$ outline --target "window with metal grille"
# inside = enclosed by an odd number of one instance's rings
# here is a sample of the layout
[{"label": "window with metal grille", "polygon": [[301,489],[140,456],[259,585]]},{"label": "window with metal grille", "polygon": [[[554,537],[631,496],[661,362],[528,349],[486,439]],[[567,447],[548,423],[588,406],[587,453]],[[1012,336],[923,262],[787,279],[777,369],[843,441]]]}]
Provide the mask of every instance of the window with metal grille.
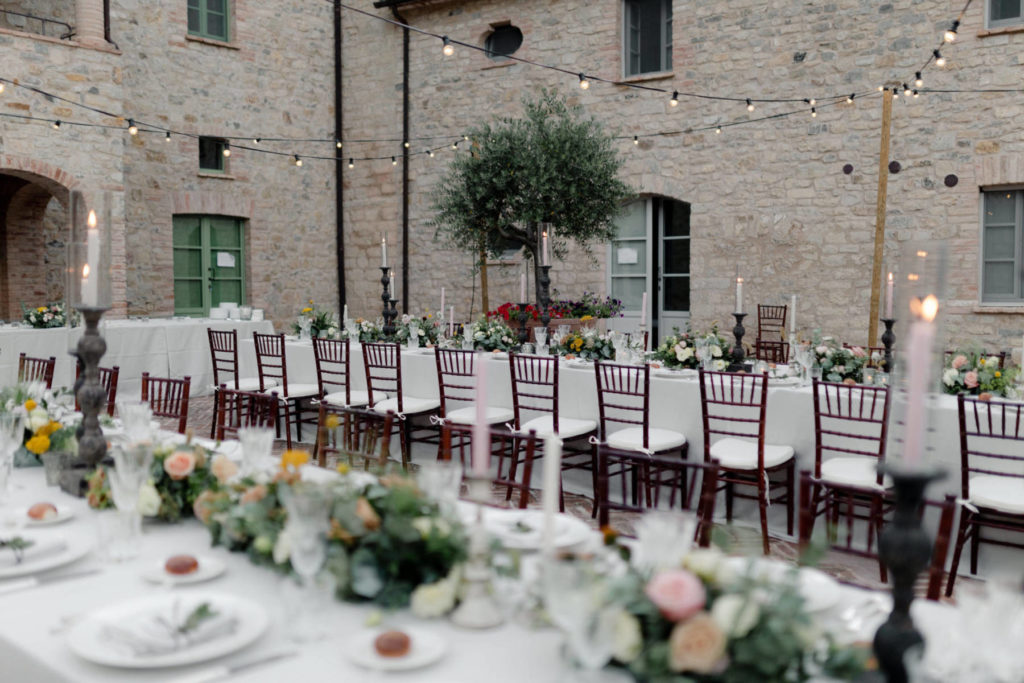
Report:
[{"label": "window with metal grille", "polygon": [[520,29],[511,25],[496,26],[492,33],[488,35],[485,41],[485,48],[489,57],[495,60],[502,60],[516,52],[521,46],[523,42],[523,35]]}]

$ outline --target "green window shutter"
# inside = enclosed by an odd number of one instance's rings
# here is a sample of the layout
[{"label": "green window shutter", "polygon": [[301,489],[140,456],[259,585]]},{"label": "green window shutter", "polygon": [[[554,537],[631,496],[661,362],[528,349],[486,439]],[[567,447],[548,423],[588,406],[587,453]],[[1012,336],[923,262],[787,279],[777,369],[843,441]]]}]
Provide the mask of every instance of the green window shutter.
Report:
[{"label": "green window shutter", "polygon": [[230,38],[229,33],[229,0],[188,0],[187,10],[188,14],[188,32],[193,35],[228,42]]},{"label": "green window shutter", "polygon": [[178,215],[173,218],[173,248],[175,313],[179,315],[207,316],[210,309],[225,301],[242,304],[247,301],[243,226],[242,221],[230,217]]}]

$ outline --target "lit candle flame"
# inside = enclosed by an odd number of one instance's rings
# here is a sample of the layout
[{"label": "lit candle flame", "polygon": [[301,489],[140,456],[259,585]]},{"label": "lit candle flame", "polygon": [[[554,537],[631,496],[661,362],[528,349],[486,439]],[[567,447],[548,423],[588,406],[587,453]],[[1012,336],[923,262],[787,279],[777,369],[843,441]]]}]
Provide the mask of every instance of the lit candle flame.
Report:
[{"label": "lit candle flame", "polygon": [[90,229],[93,229],[97,227],[97,220],[96,215],[94,210],[90,210],[87,219],[87,224]]},{"label": "lit candle flame", "polygon": [[890,272],[888,274],[888,280],[889,282],[893,282],[894,279],[893,274],[894,273]]},{"label": "lit candle flame", "polygon": [[82,275],[83,279],[85,279],[89,277],[90,273],[90,265],[87,263],[82,266]]},{"label": "lit candle flame", "polygon": [[923,301],[921,307],[921,312],[922,318],[928,322],[932,322],[935,318],[937,314],[939,306],[938,300],[935,296],[930,294]]}]

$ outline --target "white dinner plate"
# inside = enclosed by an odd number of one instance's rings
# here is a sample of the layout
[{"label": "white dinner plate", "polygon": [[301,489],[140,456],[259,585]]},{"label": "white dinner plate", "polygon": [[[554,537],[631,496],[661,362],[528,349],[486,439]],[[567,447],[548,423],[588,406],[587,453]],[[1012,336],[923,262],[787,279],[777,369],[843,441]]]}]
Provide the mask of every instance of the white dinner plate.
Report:
[{"label": "white dinner plate", "polygon": [[[811,612],[817,612],[829,609],[837,604],[841,596],[839,584],[836,580],[817,569],[806,567],[798,568],[797,575],[799,592],[804,599],[807,610]],[[750,574],[758,579],[770,582],[785,580],[787,574],[794,569],[793,565],[781,561],[759,558],[735,557],[728,560],[729,564],[741,575]]]},{"label": "white dinner plate", "polygon": [[50,526],[66,522],[74,517],[74,511],[68,506],[59,504],[55,504],[57,512],[56,516],[50,519],[44,520],[40,520],[34,519],[28,516],[28,507],[21,508],[15,511],[16,516],[24,520],[25,526],[30,528]]},{"label": "white dinner plate", "polygon": [[593,368],[593,362],[582,359],[575,358],[570,360],[566,361],[566,366],[573,368]]},{"label": "white dinner plate", "polygon": [[206,555],[197,555],[196,559],[198,564],[196,571],[186,574],[172,574],[166,571],[164,566],[166,560],[159,560],[146,565],[141,572],[143,578],[153,583],[168,585],[184,585],[204,582],[220,576],[226,569],[226,563],[216,556]]},{"label": "white dinner plate", "polygon": [[[210,660],[241,650],[259,638],[267,628],[269,618],[264,608],[254,601],[228,594],[199,592],[191,593],[172,592],[129,600],[102,608],[88,615],[74,625],[68,634],[68,645],[77,656],[91,662],[111,667],[149,669],[182,666]],[[208,603],[215,612],[237,618],[237,627],[231,634],[186,646],[170,653],[154,655],[135,655],[111,642],[106,632],[107,625],[118,626],[143,616],[148,612],[173,612],[176,601],[180,601],[179,613],[187,614],[204,601]]]},{"label": "white dinner plate", "polygon": [[[542,542],[544,518],[543,512],[538,510],[506,510],[485,508],[484,517],[484,526],[489,533],[500,541],[505,548],[523,550],[540,550]],[[586,523],[568,515],[558,514],[555,518],[554,544],[557,549],[567,549],[587,541],[593,532]],[[463,519],[468,524],[473,520],[471,516]]]},{"label": "white dinner plate", "polygon": [[397,671],[410,670],[429,666],[442,658],[447,650],[447,644],[436,632],[417,628],[404,628],[399,629],[410,637],[410,651],[402,657],[384,657],[378,654],[374,645],[376,638],[388,629],[377,629],[361,633],[351,639],[345,649],[346,656],[355,664],[368,669],[382,671]]},{"label": "white dinner plate", "polygon": [[689,369],[682,369],[676,370],[664,368],[652,369],[653,376],[681,379],[691,378],[696,376],[696,371]]},{"label": "white dinner plate", "polygon": [[802,380],[798,377],[776,377],[778,378],[769,377],[769,387],[799,386]]},{"label": "white dinner plate", "polygon": [[[15,564],[4,563],[0,568],[0,579],[20,577],[40,573],[72,563],[85,556],[92,549],[93,543],[91,535],[76,534],[72,536],[54,535],[49,534],[36,533],[16,534],[40,544],[44,543],[49,544],[53,543],[64,544],[59,547],[36,558],[29,554],[21,563]],[[0,550],[0,553],[10,554],[10,550]]]}]

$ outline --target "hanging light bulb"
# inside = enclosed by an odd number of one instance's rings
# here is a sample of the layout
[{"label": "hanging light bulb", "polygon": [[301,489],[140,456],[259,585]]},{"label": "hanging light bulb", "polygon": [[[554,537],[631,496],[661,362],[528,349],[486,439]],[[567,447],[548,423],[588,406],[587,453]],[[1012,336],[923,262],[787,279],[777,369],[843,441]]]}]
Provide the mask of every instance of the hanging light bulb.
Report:
[{"label": "hanging light bulb", "polygon": [[2,94],[4,92],[5,88],[5,84],[1,82],[0,83],[0,94]]},{"label": "hanging light bulb", "polygon": [[354,167],[354,159],[352,158],[350,158],[348,162],[348,167],[349,169],[353,169]]},{"label": "hanging light bulb", "polygon": [[262,138],[256,137],[254,138],[253,139],[253,144],[256,145],[260,144]]},{"label": "hanging light bulb", "polygon": [[451,146],[453,150],[457,150],[458,148],[459,141],[454,141]]},{"label": "hanging light bulb", "polygon": [[715,130],[716,135],[717,134],[721,134],[722,133],[722,129],[721,126],[717,126]]},{"label": "hanging light bulb", "polygon": [[584,90],[589,89],[590,83],[587,79],[583,73],[579,73],[579,87]]},{"label": "hanging light bulb", "polygon": [[301,167],[303,164],[302,159],[301,159],[298,154],[294,155],[294,165],[297,167]]},{"label": "hanging light bulb", "polygon": [[639,144],[639,140],[637,135],[634,135],[633,140],[633,144],[638,146]]},{"label": "hanging light bulb", "polygon": [[811,116],[812,118],[816,118],[817,117],[817,113],[815,108],[813,106],[811,109]]},{"label": "hanging light bulb", "polygon": [[894,87],[892,90],[892,99],[894,100],[898,99],[899,95],[898,89]]},{"label": "hanging light bulb", "polygon": [[165,142],[168,142],[168,144],[171,140],[171,133],[168,131],[165,136]]},{"label": "hanging light bulb", "polygon": [[396,157],[392,156],[391,158],[391,162],[393,166],[395,166],[397,165],[397,161]]},{"label": "hanging light bulb", "polygon": [[61,121],[60,120],[57,120],[53,121],[52,126],[55,130],[59,130],[61,125]]},{"label": "hanging light bulb", "polygon": [[469,141],[469,139],[470,139],[468,135],[463,135],[463,140],[465,141]]},{"label": "hanging light bulb", "polygon": [[678,96],[678,92],[674,91],[670,100],[670,106],[675,107],[679,104]]},{"label": "hanging light bulb", "polygon": [[341,149],[343,148],[343,144],[341,140],[336,138],[335,143],[337,149]]},{"label": "hanging light bulb", "polygon": [[750,98],[746,98],[746,104],[748,112],[752,112],[756,109]]},{"label": "hanging light bulb", "polygon": [[435,155],[433,150],[427,150],[427,153],[430,158],[433,158]]},{"label": "hanging light bulb", "polygon": [[810,106],[814,107],[816,104],[816,99],[814,98],[810,98],[809,102]]},{"label": "hanging light bulb", "polygon": [[950,28],[944,32],[944,42],[951,43],[955,41],[957,37],[957,30],[960,24],[959,20],[954,20]]},{"label": "hanging light bulb", "polygon": [[230,147],[228,143],[225,143],[222,152],[223,156],[226,158],[231,156],[231,152]]},{"label": "hanging light bulb", "polygon": [[445,56],[452,56],[455,51],[454,44],[453,46],[447,36],[442,36],[443,46],[442,51]]},{"label": "hanging light bulb", "polygon": [[915,73],[915,86],[919,88],[922,87],[924,82],[922,77],[922,73],[919,71]]},{"label": "hanging light bulb", "polygon": [[904,96],[909,97],[911,94],[911,90],[905,82],[903,85],[903,92]]},{"label": "hanging light bulb", "polygon": [[855,93],[851,93],[847,98],[846,100],[848,104],[852,104],[854,101],[855,95],[856,97]]},{"label": "hanging light bulb", "polygon": [[884,92],[886,89],[884,85],[880,85],[879,87],[878,85],[878,92]]},{"label": "hanging light bulb", "polygon": [[915,99],[919,97],[919,92],[915,89],[912,94]]},{"label": "hanging light bulb", "polygon": [[130,135],[135,136],[138,134],[138,128],[135,123],[133,119],[128,119],[128,131]]},{"label": "hanging light bulb", "polygon": [[938,49],[933,51],[933,55],[935,59],[936,66],[940,67],[944,67],[946,63],[946,59],[943,57]]}]

